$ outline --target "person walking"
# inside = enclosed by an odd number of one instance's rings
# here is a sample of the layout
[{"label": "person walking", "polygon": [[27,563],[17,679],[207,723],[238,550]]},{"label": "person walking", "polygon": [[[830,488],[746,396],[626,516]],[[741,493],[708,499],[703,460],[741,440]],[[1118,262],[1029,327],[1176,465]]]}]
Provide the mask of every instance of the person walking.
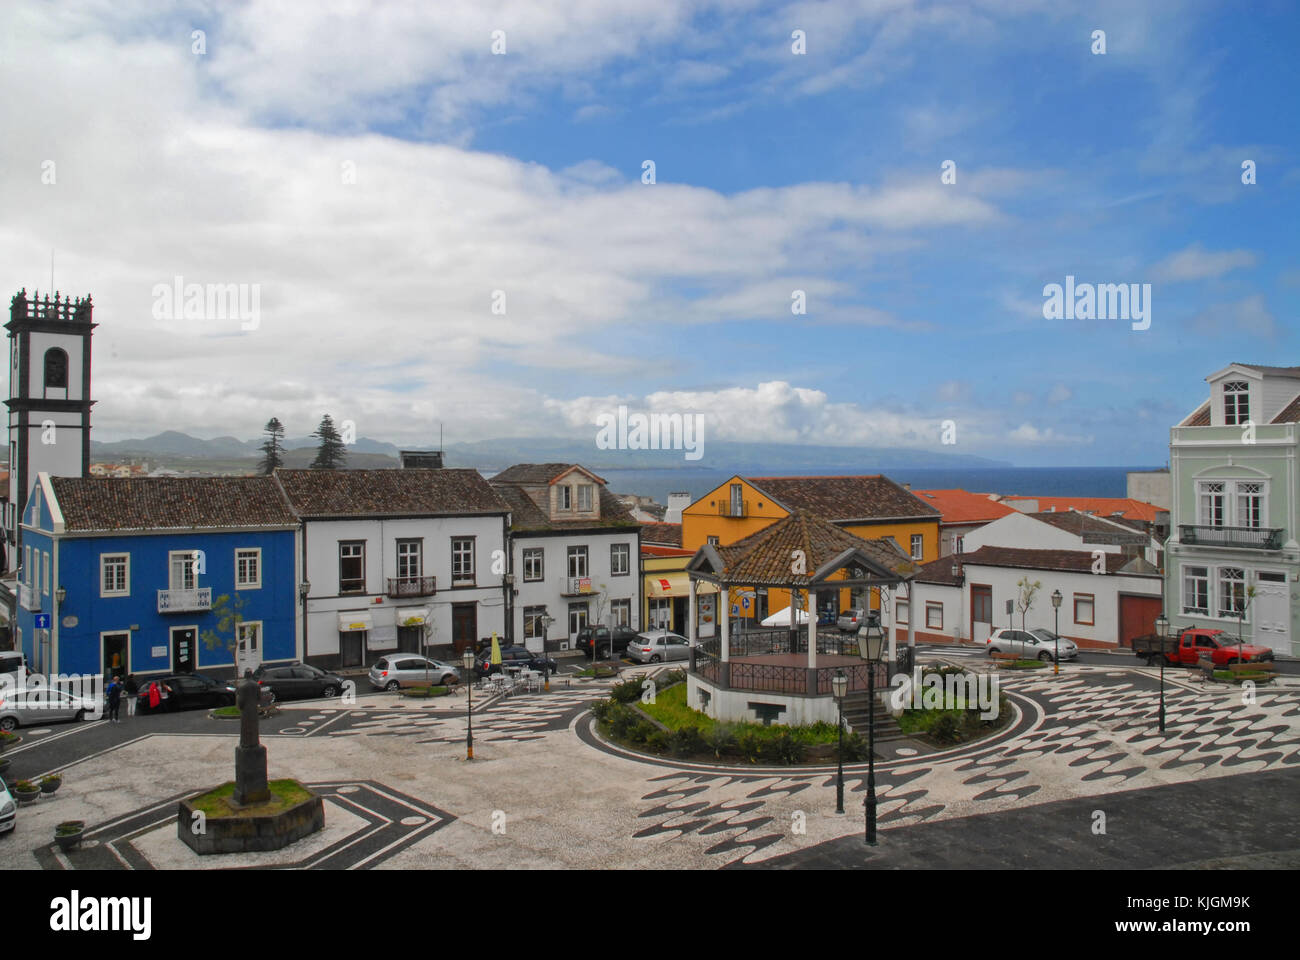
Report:
[{"label": "person walking", "polygon": [[123,685],[123,693],[126,699],[128,717],[134,716],[135,714],[139,692],[139,685],[133,674],[129,674],[126,678]]},{"label": "person walking", "polygon": [[108,700],[108,716],[110,721],[115,722],[120,722],[119,713],[123,687],[120,677],[115,676],[107,690]]}]

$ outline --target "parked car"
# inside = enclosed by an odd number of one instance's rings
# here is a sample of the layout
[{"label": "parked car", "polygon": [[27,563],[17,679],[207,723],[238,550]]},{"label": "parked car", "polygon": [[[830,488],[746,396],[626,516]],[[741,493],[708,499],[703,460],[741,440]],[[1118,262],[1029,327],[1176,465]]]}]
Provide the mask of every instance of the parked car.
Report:
[{"label": "parked car", "polygon": [[[229,682],[215,680],[203,674],[190,673],[186,674],[173,674],[140,680],[140,691],[137,703],[137,713],[168,712],[191,709],[235,705],[236,688]],[[149,691],[151,686],[155,682],[166,690],[157,711],[151,711]]]},{"label": "parked car", "polygon": [[[1268,647],[1248,643],[1238,644],[1236,637],[1216,628],[1187,627],[1176,636],[1164,639],[1163,648],[1167,663],[1196,666],[1202,653],[1208,655],[1215,666],[1223,666],[1239,662],[1271,662],[1274,658],[1274,651]],[[1132,646],[1135,655],[1151,664],[1157,663],[1162,649],[1161,639],[1153,634],[1133,639]]]},{"label": "parked car", "polygon": [[502,671],[507,666],[518,666],[522,668],[541,671],[546,670],[553,674],[557,672],[558,666],[554,660],[539,654],[535,654],[521,646],[502,646],[501,651],[502,663],[498,665],[491,662],[491,647],[479,651],[474,673],[478,679]]},{"label": "parked car", "polygon": [[265,689],[269,689],[272,701],[278,701],[307,698],[333,697],[344,691],[346,682],[342,677],[301,662],[294,662],[289,664],[271,665],[262,664],[253,673],[253,678]]},{"label": "parked car", "polygon": [[101,706],[87,698],[77,697],[58,689],[41,687],[0,695],[0,730],[8,732],[19,726],[33,726],[61,720],[83,720],[88,715],[100,716]]},{"label": "parked car", "polygon": [[836,624],[842,632],[856,632],[863,624],[863,618],[866,612],[863,608],[850,608],[841,612],[836,622]]},{"label": "parked car", "polygon": [[[989,653],[1006,653],[1013,654],[1024,659],[1053,660],[1057,648],[1055,636],[1052,631],[1039,628],[1031,631],[1025,631],[1008,628],[999,628],[992,632],[986,642]],[[1076,659],[1078,655],[1078,647],[1074,642],[1065,638],[1060,638],[1060,660]]]},{"label": "parked car", "polygon": [[688,659],[689,655],[690,643],[688,639],[670,631],[661,629],[638,634],[627,647],[626,656],[638,662],[657,663],[663,661]]},{"label": "parked car", "polygon": [[369,671],[368,680],[372,687],[391,691],[406,687],[433,685],[447,685],[459,683],[461,679],[461,670],[450,664],[415,654],[388,654],[376,662]]},{"label": "parked car", "polygon": [[616,654],[622,654],[632,639],[636,637],[638,631],[626,626],[617,626],[610,628],[603,626],[585,628],[578,633],[575,643],[575,648],[584,651],[591,657],[593,651],[592,636],[595,635],[597,648],[606,659]]},{"label": "parked car", "polygon": [[4,780],[0,777],[0,833],[7,833],[14,829],[16,821],[16,802],[10,793]]}]

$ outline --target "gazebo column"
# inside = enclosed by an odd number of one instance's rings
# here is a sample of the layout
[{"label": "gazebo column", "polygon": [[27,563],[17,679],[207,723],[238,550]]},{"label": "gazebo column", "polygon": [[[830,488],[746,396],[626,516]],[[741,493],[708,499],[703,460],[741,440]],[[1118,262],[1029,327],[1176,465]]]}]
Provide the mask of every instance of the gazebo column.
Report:
[{"label": "gazebo column", "polygon": [[915,633],[916,611],[912,605],[913,583],[907,583],[907,592],[908,621],[907,634],[907,643],[909,650],[909,661],[914,670],[916,663],[916,644]]},{"label": "gazebo column", "polygon": [[729,623],[730,619],[729,592],[728,586],[720,584],[717,605],[717,619],[720,625],[721,633],[721,662],[719,668],[719,686],[724,689],[729,689],[730,685],[729,666],[730,655],[729,642]]},{"label": "gazebo column", "polygon": [[688,624],[689,656],[689,672],[693,673],[697,672],[697,657],[696,653],[697,635],[697,581],[691,577],[688,581]]},{"label": "gazebo column", "polygon": [[807,681],[807,695],[812,696],[817,696],[817,619],[815,612],[814,592],[810,584],[806,592],[806,608],[808,612],[808,630]]}]

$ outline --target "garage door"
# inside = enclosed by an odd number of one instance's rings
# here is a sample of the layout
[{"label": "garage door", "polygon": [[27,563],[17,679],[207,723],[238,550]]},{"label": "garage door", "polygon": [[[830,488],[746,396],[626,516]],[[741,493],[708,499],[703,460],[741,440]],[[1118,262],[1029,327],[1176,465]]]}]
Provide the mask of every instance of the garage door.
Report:
[{"label": "garage door", "polygon": [[1155,620],[1161,611],[1163,604],[1161,597],[1126,596],[1120,595],[1120,630],[1119,643],[1123,646],[1130,646],[1133,638],[1153,633]]}]

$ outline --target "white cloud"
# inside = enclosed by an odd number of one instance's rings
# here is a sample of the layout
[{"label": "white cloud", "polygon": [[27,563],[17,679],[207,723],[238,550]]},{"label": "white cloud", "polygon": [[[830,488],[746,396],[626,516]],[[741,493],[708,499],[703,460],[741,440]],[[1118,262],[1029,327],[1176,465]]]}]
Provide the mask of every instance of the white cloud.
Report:
[{"label": "white cloud", "polygon": [[1238,337],[1242,335],[1273,339],[1277,333],[1277,322],[1268,308],[1262,295],[1254,295],[1235,302],[1221,303],[1210,306],[1195,315],[1191,321],[1192,328],[1201,334]]},{"label": "white cloud", "polygon": [[1233,270],[1255,266],[1256,260],[1255,253],[1243,249],[1213,252],[1205,250],[1199,242],[1168,256],[1154,266],[1151,273],[1154,280],[1168,282],[1182,282],[1206,279],[1216,279]]}]

